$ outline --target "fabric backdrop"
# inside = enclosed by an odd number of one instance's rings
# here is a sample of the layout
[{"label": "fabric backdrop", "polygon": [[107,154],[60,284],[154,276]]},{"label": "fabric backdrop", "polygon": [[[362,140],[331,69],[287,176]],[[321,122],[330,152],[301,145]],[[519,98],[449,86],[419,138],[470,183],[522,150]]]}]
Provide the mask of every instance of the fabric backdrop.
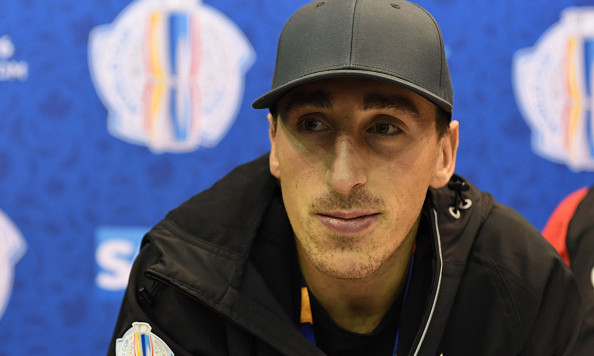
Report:
[{"label": "fabric backdrop", "polygon": [[[278,35],[286,19],[304,2],[283,0],[84,0],[0,0],[0,355],[103,355],[106,351],[132,259],[143,234],[175,206],[209,186],[233,167],[268,152],[266,111],[251,109],[251,102],[270,87]],[[461,124],[457,172],[522,214],[540,230],[557,203],[570,192],[593,183],[592,75],[594,64],[594,27],[593,0],[494,1],[490,0],[418,0],[436,17],[443,31],[454,88],[454,116]]]}]

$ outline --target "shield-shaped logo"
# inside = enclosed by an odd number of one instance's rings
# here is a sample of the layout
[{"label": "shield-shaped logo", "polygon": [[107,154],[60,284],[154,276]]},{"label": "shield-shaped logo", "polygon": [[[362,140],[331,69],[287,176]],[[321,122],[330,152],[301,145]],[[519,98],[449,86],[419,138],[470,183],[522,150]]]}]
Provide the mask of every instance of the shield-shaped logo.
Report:
[{"label": "shield-shaped logo", "polygon": [[594,39],[594,7],[575,7],[564,10],[559,21],[553,25],[543,34],[534,47],[523,49],[516,53],[513,64],[513,77],[516,99],[524,117],[532,132],[532,146],[535,153],[549,160],[567,165],[573,170],[594,170]]},{"label": "shield-shaped logo", "polygon": [[244,75],[254,62],[255,56],[253,49],[239,28],[219,11],[196,0],[137,0],[122,11],[112,24],[95,27],[91,32],[89,43],[89,65],[95,87],[108,112],[108,129],[111,134],[127,142],[146,146],[155,152],[187,152],[202,147],[214,147],[223,137],[234,121],[243,97]]}]

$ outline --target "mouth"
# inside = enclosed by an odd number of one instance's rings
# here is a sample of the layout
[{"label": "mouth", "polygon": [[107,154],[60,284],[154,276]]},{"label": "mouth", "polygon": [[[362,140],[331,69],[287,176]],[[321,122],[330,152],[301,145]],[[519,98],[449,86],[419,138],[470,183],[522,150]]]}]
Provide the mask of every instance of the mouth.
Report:
[{"label": "mouth", "polygon": [[379,219],[380,215],[379,213],[356,212],[333,212],[329,213],[317,213],[316,215],[322,224],[328,228],[332,232],[342,235],[346,235],[360,233],[368,229]]}]

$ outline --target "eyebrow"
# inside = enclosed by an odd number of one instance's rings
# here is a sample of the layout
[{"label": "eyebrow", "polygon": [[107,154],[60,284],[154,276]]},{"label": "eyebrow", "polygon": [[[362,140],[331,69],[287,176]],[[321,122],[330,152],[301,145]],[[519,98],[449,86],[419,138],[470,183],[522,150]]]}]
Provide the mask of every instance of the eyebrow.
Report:
[{"label": "eyebrow", "polygon": [[359,108],[364,111],[375,109],[388,109],[393,110],[399,112],[403,112],[408,113],[416,117],[420,117],[419,111],[416,106],[412,101],[405,97],[401,96],[396,96],[388,97],[378,94],[374,94],[372,95],[368,95],[364,98],[363,102]]},{"label": "eyebrow", "polygon": [[[359,108],[363,111],[367,111],[376,109],[389,109],[398,112],[402,112],[410,114],[416,117],[420,117],[419,111],[414,103],[406,97],[400,96],[392,96],[388,97],[380,94],[371,94],[365,96]],[[333,105],[332,97],[330,93],[324,90],[319,90],[315,91],[306,91],[293,93],[288,99],[286,104],[282,109],[283,116],[287,115],[292,111],[296,110],[303,107],[331,108]]]},{"label": "eyebrow", "polygon": [[286,116],[289,113],[300,108],[305,107],[331,108],[333,104],[332,102],[330,93],[322,90],[307,92],[297,92],[292,94],[291,93],[286,105],[282,109],[282,114]]}]

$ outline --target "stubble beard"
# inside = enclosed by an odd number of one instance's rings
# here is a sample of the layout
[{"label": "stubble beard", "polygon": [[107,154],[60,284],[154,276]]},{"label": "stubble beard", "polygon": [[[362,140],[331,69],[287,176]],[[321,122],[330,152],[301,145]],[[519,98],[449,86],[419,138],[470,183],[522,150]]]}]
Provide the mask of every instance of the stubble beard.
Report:
[{"label": "stubble beard", "polygon": [[301,245],[307,258],[314,268],[323,274],[336,279],[345,280],[357,280],[366,278],[372,275],[381,268],[381,267],[390,256],[389,249],[375,247],[363,249],[359,246],[355,246],[351,237],[331,236],[330,241],[320,242],[312,241],[304,244],[297,240]]},{"label": "stubble beard", "polygon": [[[372,275],[381,268],[394,252],[388,245],[389,238],[383,239],[379,242],[374,240],[373,232],[347,236],[329,233],[324,227],[320,227],[320,224],[316,217],[309,216],[306,221],[302,221],[305,236],[296,236],[297,243],[299,243],[307,258],[314,268],[321,273],[333,278],[343,280],[356,280],[363,279]],[[384,201],[362,189],[353,191],[347,198],[332,192],[316,199],[311,206],[312,212],[357,209],[375,211],[383,211]]]}]

